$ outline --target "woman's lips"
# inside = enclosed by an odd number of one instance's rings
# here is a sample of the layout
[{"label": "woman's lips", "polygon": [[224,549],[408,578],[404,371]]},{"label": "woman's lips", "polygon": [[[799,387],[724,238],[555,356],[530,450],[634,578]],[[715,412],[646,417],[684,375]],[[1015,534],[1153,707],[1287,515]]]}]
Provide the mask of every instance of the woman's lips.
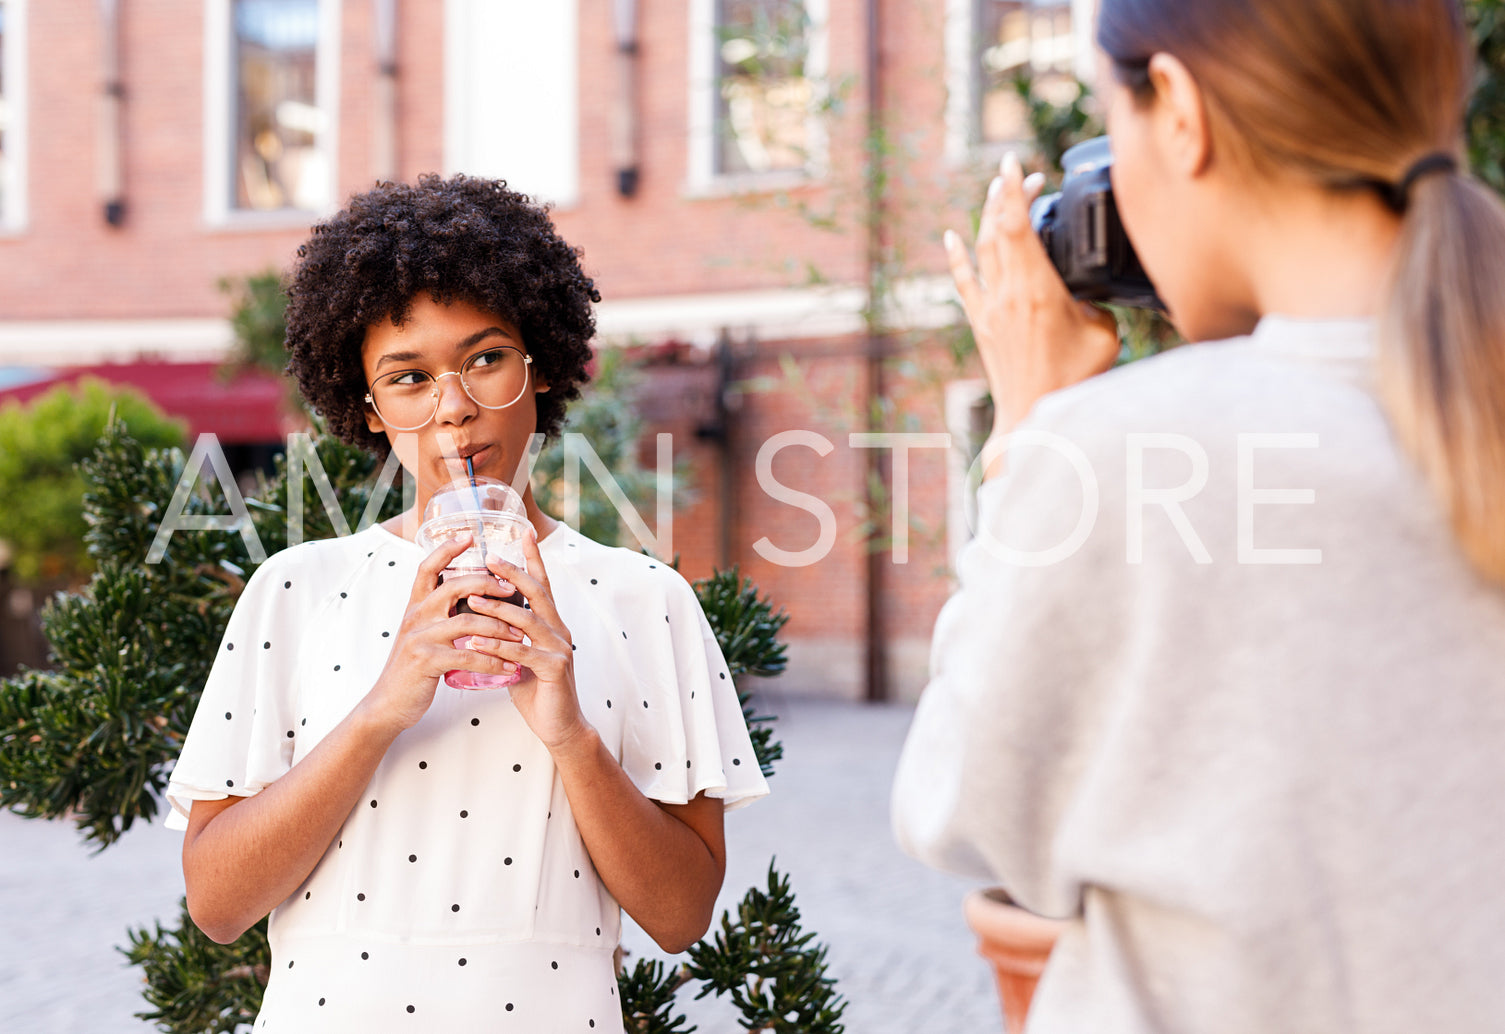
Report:
[{"label": "woman's lips", "polygon": [[460,451],[460,464],[462,468],[466,466],[468,460],[471,466],[478,472],[492,451],[490,446],[484,446],[478,449]]}]

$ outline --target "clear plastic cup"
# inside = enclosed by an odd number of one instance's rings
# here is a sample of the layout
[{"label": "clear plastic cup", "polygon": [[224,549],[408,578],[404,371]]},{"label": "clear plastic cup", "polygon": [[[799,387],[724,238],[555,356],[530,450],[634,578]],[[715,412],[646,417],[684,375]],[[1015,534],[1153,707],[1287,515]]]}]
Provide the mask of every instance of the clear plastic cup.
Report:
[{"label": "clear plastic cup", "polygon": [[[425,509],[424,520],[415,537],[417,545],[429,552],[465,533],[472,535],[473,544],[449,563],[439,580],[473,574],[490,574],[485,561],[494,556],[520,567],[526,565],[522,542],[531,529],[521,497],[508,484],[478,475],[475,479],[460,479],[435,492]],[[454,688],[473,689],[503,688],[520,681],[523,673],[493,674],[454,669],[445,673],[445,682]],[[472,612],[467,600],[460,599],[450,614]],[[516,591],[506,601],[522,606],[525,598]],[[465,638],[453,641],[456,649],[464,649]]]}]

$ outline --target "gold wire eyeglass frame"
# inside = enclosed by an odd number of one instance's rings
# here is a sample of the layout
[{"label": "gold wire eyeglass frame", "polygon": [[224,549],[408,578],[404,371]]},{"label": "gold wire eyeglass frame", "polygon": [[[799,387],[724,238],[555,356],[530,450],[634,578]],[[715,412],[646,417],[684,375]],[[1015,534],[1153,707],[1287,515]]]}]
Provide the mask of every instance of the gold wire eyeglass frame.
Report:
[{"label": "gold wire eyeglass frame", "polygon": [[[438,381],[445,376],[456,376],[460,381],[463,390],[468,398],[479,407],[489,410],[501,410],[516,404],[526,392],[530,382],[533,357],[510,345],[502,345],[476,354],[468,359],[458,371],[446,371],[436,376],[430,376],[431,383],[430,396],[434,405],[427,418],[418,424],[407,426],[395,424],[382,414],[374,399],[375,385],[369,385],[364,400],[385,424],[396,431],[413,431],[424,427],[434,419],[439,407]],[[465,374],[477,360],[484,356],[493,354],[499,351],[510,351],[521,355],[524,363],[524,379],[516,396],[506,403],[493,406],[482,403],[475,396],[465,378]],[[394,371],[388,377],[424,371]],[[386,378],[378,378],[378,383]]]}]

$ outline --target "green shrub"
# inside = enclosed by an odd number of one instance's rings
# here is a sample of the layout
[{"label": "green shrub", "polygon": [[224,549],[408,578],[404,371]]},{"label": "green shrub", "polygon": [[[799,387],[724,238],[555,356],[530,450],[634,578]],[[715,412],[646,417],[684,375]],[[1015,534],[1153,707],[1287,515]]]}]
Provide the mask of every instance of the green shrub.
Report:
[{"label": "green shrub", "polygon": [[75,386],[59,386],[26,404],[10,403],[0,407],[0,496],[6,503],[0,510],[0,538],[10,546],[13,574],[19,583],[34,586],[81,583],[94,568],[84,544],[86,529],[82,505],[85,483],[76,466],[90,456],[113,411],[128,422],[139,442],[151,448],[182,445],[185,429],[136,392],[114,387],[95,379],[84,379]]}]

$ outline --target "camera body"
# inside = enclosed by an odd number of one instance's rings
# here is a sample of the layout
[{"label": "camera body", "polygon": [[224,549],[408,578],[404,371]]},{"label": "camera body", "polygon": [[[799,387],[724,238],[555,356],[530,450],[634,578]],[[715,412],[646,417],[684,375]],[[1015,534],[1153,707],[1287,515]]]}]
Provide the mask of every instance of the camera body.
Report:
[{"label": "camera body", "polygon": [[1061,162],[1065,173],[1061,192],[1038,197],[1030,209],[1031,222],[1052,262],[1074,297],[1086,301],[1162,311],[1166,308],[1144,270],[1121,224],[1111,186],[1112,157],[1107,137],[1098,137],[1067,149]]}]

